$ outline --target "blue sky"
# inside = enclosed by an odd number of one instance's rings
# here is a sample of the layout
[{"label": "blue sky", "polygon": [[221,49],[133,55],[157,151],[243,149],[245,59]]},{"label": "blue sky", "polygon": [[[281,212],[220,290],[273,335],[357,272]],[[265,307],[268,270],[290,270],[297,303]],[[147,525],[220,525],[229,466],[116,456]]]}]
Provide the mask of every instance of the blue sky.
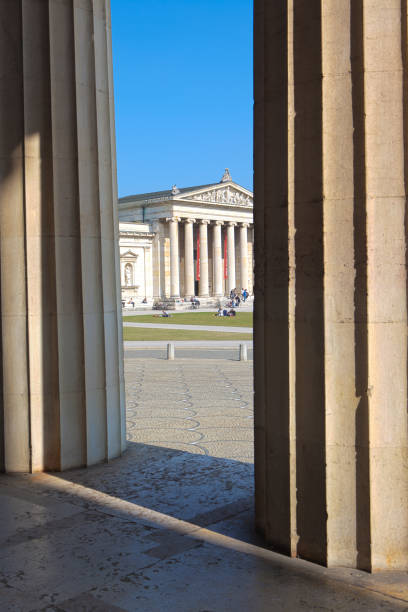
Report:
[{"label": "blue sky", "polygon": [[233,180],[252,190],[252,0],[111,0],[119,196],[171,188],[173,184],[183,187],[219,181],[227,165],[230,169]]}]

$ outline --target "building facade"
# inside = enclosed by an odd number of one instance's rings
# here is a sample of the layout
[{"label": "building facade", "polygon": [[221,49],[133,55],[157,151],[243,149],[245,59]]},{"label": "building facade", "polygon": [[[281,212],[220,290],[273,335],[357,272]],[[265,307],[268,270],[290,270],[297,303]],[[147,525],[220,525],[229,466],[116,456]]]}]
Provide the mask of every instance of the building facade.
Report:
[{"label": "building facade", "polygon": [[204,298],[221,298],[235,288],[246,288],[252,295],[253,289],[253,193],[233,182],[227,168],[219,183],[178,189],[175,185],[171,190],[124,197],[119,200],[120,255],[122,300],[142,300],[190,298],[195,295]]}]

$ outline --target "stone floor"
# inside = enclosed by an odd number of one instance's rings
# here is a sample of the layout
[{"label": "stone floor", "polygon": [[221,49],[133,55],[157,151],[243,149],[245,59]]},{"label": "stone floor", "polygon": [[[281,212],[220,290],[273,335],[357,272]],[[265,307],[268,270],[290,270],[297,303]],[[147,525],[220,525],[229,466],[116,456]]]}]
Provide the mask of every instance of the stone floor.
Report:
[{"label": "stone floor", "polygon": [[55,474],[4,476],[0,477],[0,611],[71,611],[222,612],[322,610],[408,610],[408,582],[405,574],[381,574],[374,576],[347,569],[328,570],[300,560],[292,560],[268,550],[253,529],[252,400],[251,363],[222,360],[167,361],[131,358],[126,360],[128,399],[129,450],[121,459],[89,469]]}]

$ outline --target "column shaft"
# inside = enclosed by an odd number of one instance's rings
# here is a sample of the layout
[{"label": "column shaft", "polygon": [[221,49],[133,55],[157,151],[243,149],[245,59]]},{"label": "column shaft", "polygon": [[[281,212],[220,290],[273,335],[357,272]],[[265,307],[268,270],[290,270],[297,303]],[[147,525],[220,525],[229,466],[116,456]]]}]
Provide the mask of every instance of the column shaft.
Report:
[{"label": "column shaft", "polygon": [[208,270],[208,236],[207,229],[208,221],[204,220],[200,222],[199,230],[200,246],[200,269],[199,292],[199,296],[204,297],[208,297],[209,293]]},{"label": "column shaft", "polygon": [[216,222],[213,226],[213,258],[214,280],[214,288],[213,290],[214,296],[219,297],[223,295],[223,277],[222,256],[222,252],[221,229],[222,222]]},{"label": "column shaft", "polygon": [[179,218],[172,218],[167,221],[169,221],[170,249],[170,287],[171,297],[180,297],[179,265],[179,243],[178,226]]},{"label": "column shaft", "polygon": [[236,277],[235,254],[235,223],[230,222],[227,226],[227,290],[229,294],[232,289],[236,288]]},{"label": "column shaft", "polygon": [[153,279],[153,298],[157,299],[161,297],[161,286],[160,280],[161,280],[160,243],[160,230],[159,223],[155,222],[153,226],[153,230],[155,234],[152,244],[152,257]]},{"label": "column shaft", "polygon": [[[407,388],[407,318],[406,249],[407,245],[406,222],[406,183],[408,163],[406,109],[407,60],[407,10],[406,3],[395,0],[387,7],[379,0],[363,4],[364,44],[365,156],[366,181],[365,186],[366,241],[367,267],[365,278],[367,283],[367,411],[365,415],[369,436],[369,455],[361,458],[362,463],[368,457],[370,469],[364,476],[369,480],[370,546],[365,549],[366,569],[399,567],[406,569],[408,565],[408,517],[403,508],[408,507]],[[378,53],[378,45],[374,38],[379,35],[383,52]],[[402,63],[401,48],[405,54],[405,64]]]},{"label": "column shaft", "polygon": [[185,286],[184,293],[186,298],[190,298],[195,295],[194,286],[194,255],[193,232],[193,224],[195,220],[186,218],[184,226],[184,245],[185,249],[184,258],[185,280]]},{"label": "column shaft", "polygon": [[119,295],[116,174],[114,140],[109,8],[107,2],[84,2],[80,5],[52,0],[46,3],[30,2],[6,3],[0,6],[0,16],[6,32],[13,32],[13,45],[7,37],[0,42],[1,52],[0,62],[4,86],[0,100],[0,223],[2,401],[1,410],[4,423],[4,449],[1,467],[8,471],[58,470],[95,463],[119,455],[125,447],[123,369]]},{"label": "column shaft", "polygon": [[259,528],[277,549],[328,565],[351,566],[371,570],[408,568],[408,477],[407,384],[406,185],[407,152],[406,137],[407,28],[399,0],[360,3],[332,2],[311,4],[255,0],[255,253],[256,265],[255,336],[255,423],[256,515]]},{"label": "column shaft", "polygon": [[248,223],[242,223],[240,227],[240,280],[242,288],[247,289],[248,285],[248,244],[247,233]]}]

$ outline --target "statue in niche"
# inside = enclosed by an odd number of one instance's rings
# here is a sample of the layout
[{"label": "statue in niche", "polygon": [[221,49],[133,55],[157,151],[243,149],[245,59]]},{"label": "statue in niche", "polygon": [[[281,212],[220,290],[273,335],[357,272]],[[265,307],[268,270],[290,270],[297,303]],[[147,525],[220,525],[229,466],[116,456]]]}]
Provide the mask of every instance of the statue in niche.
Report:
[{"label": "statue in niche", "polygon": [[132,266],[129,262],[125,267],[125,282],[126,286],[131,286],[133,283],[133,271]]}]

